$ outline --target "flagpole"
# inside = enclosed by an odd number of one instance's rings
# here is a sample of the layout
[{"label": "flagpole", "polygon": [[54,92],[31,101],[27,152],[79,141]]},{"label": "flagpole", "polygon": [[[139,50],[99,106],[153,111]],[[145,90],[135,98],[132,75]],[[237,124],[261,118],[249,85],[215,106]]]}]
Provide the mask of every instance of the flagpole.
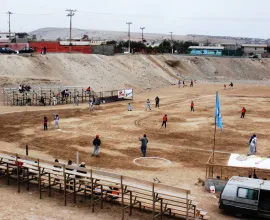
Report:
[{"label": "flagpole", "polygon": [[[216,113],[214,118],[215,122],[214,135],[214,141],[212,155],[212,163],[216,162],[215,161],[215,153],[216,139],[216,130],[217,122],[216,124],[217,118],[217,117]],[[216,92],[216,104],[217,102],[217,98],[218,92]]]}]

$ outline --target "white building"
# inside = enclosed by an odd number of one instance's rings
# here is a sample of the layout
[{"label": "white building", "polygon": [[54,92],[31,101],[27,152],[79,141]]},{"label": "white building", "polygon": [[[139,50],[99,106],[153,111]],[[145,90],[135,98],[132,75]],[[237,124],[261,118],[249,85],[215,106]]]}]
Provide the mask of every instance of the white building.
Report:
[{"label": "white building", "polygon": [[244,54],[244,56],[247,56],[257,54],[262,54],[267,52],[267,45],[265,44],[243,44],[242,47]]}]

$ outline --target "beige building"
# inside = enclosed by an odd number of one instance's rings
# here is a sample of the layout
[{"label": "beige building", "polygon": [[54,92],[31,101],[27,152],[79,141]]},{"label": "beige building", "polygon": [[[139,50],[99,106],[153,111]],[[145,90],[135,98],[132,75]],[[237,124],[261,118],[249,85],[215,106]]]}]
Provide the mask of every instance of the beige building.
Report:
[{"label": "beige building", "polygon": [[244,54],[244,56],[246,56],[258,54],[262,54],[267,52],[267,45],[265,44],[243,44],[242,47]]}]

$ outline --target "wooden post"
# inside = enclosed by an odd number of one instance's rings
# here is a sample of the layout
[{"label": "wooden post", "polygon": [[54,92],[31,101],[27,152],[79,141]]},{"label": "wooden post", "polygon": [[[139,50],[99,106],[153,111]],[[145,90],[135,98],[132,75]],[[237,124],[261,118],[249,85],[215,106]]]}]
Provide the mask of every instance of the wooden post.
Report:
[{"label": "wooden post", "polygon": [[3,87],[3,103],[5,106],[5,89]]},{"label": "wooden post", "polygon": [[74,175],[73,188],[73,202],[75,205],[76,201],[76,178]]},{"label": "wooden post", "polygon": [[49,197],[51,197],[51,175],[52,174],[48,173],[49,183]]},{"label": "wooden post", "polygon": [[82,89],[82,104],[83,102],[83,98],[84,92],[82,87]]},{"label": "wooden post", "polygon": [[122,220],[124,219],[124,211],[125,213],[124,204],[124,192],[123,181],[123,177],[122,175],[120,180],[121,188],[121,201],[122,215]]},{"label": "wooden post", "polygon": [[160,219],[162,220],[163,218],[163,199],[161,197],[160,201],[161,201],[160,214]]},{"label": "wooden post", "polygon": [[188,201],[189,203],[188,198],[188,193],[186,191],[186,219],[188,220],[189,216],[188,215]]},{"label": "wooden post", "polygon": [[130,211],[129,215],[131,216],[132,214],[132,210],[133,206],[132,201],[132,191],[130,191]]},{"label": "wooden post", "polygon": [[19,172],[20,174],[19,169],[20,169],[18,161],[18,156],[16,153],[16,159],[17,173],[17,185],[18,193],[20,193],[20,183]]},{"label": "wooden post", "polygon": [[26,168],[27,174],[27,190],[28,192],[30,188],[29,175],[29,168]]},{"label": "wooden post", "polygon": [[103,185],[100,185],[101,189],[101,196],[100,201],[101,199],[101,209],[103,209]]},{"label": "wooden post", "polygon": [[93,173],[92,168],[90,172],[91,184],[91,202],[92,212],[94,212],[94,199],[93,184],[93,178],[92,171]]},{"label": "wooden post", "polygon": [[26,154],[28,157],[28,144],[26,144]]},{"label": "wooden post", "polygon": [[155,201],[156,203],[155,198],[155,194],[154,187],[154,183],[152,183],[152,192],[153,206],[153,211],[152,209],[153,216],[153,220],[155,219]]},{"label": "wooden post", "polygon": [[9,182],[10,178],[9,167],[9,163],[7,163],[7,185],[9,185],[10,181]]},{"label": "wooden post", "polygon": [[222,169],[223,167],[221,165],[221,177],[220,177],[222,180]]},{"label": "wooden post", "polygon": [[64,183],[64,204],[66,207],[67,203],[67,199],[66,184],[66,177],[65,168],[65,164],[63,165],[63,169]]},{"label": "wooden post", "polygon": [[77,150],[76,155],[76,164],[79,165],[79,152]]},{"label": "wooden post", "polygon": [[52,97],[51,92],[51,88],[50,90],[50,98],[49,105],[51,105],[51,101]]},{"label": "wooden post", "polygon": [[38,180],[40,195],[40,199],[42,199],[42,195],[41,182],[41,174],[40,170],[39,159],[38,160],[38,176],[39,174]]}]

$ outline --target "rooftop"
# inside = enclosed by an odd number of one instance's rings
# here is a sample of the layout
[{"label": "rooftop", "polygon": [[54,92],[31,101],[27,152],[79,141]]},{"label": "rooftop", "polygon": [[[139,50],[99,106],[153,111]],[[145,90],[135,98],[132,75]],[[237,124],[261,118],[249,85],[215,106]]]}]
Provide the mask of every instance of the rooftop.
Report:
[{"label": "rooftop", "polygon": [[217,50],[223,50],[224,48],[224,47],[210,46],[190,46],[189,49],[202,49]]},{"label": "rooftop", "polygon": [[270,181],[258,179],[249,178],[245,177],[233,176],[229,181],[230,184],[233,185],[237,185],[248,186],[253,188],[264,189],[270,190]]},{"label": "rooftop", "polygon": [[265,44],[242,44],[242,47],[263,47],[264,48],[268,46]]}]

